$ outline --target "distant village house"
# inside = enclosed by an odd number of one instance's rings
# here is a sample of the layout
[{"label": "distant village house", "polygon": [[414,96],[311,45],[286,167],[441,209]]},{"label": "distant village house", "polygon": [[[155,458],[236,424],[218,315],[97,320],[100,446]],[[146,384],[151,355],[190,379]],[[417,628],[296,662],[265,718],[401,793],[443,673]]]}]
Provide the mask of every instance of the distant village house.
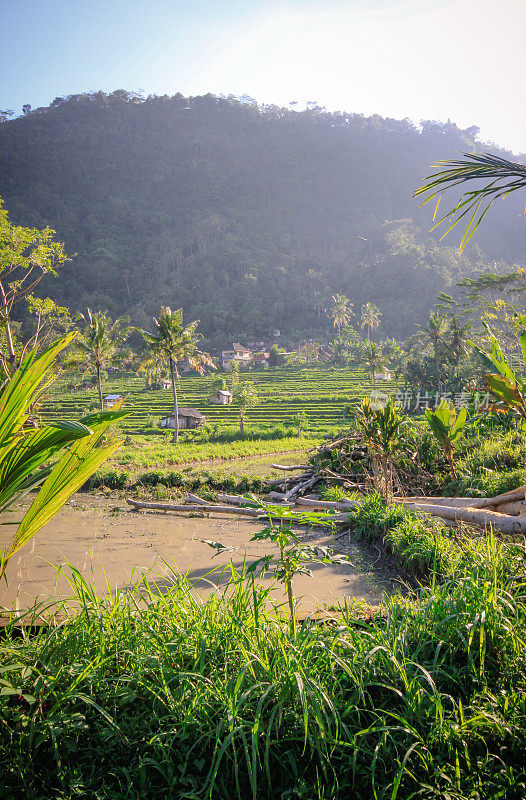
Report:
[{"label": "distant village house", "polygon": [[233,361],[237,362],[240,368],[248,366],[252,361],[252,352],[238,343],[233,343],[232,349],[224,350],[221,351],[221,362],[224,369],[228,369],[231,365]]},{"label": "distant village house", "polygon": [[223,405],[232,404],[233,396],[231,392],[225,389],[218,390],[209,397],[209,404],[218,404]]},{"label": "distant village house", "polygon": [[[196,408],[190,408],[180,407],[178,411],[179,429],[192,429],[204,426],[205,418]],[[161,428],[167,428],[176,429],[176,418],[174,412],[172,412],[164,418],[162,418],[159,424]]]}]

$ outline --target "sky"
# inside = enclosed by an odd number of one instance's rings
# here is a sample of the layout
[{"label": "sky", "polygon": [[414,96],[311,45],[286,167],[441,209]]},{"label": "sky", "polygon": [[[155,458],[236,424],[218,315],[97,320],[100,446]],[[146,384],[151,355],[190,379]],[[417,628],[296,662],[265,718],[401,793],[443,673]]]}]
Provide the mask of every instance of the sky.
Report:
[{"label": "sky", "polygon": [[0,0],[0,108],[20,112],[22,105],[47,106],[55,97],[88,91],[123,89],[145,93],[195,95],[208,93],[253,97],[259,102],[301,108],[310,100],[331,110],[413,119],[450,120],[463,128],[478,125],[481,139],[526,154],[526,104],[524,100],[524,32],[526,28],[526,0],[317,0],[21,0]]}]

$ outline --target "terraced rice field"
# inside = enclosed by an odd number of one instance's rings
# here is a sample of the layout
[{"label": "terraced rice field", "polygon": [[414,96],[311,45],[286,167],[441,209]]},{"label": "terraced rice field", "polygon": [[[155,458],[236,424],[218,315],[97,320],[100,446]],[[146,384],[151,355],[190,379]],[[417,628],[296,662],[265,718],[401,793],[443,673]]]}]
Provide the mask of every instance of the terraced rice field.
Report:
[{"label": "terraced rice field", "polygon": [[[245,415],[248,427],[252,424],[260,430],[277,426],[292,426],[292,417],[299,412],[304,412],[307,417],[306,431],[314,435],[322,435],[345,422],[347,408],[357,404],[362,397],[370,393],[372,386],[369,376],[362,370],[346,368],[286,368],[243,374],[240,381],[250,380],[255,383],[258,394],[258,404]],[[129,434],[143,434],[157,425],[161,417],[168,413],[173,406],[171,390],[146,390],[143,378],[132,375],[118,376],[110,376],[104,384],[104,393],[119,393],[125,396],[125,407],[130,413],[121,426]],[[219,431],[238,424],[239,410],[237,403],[227,406],[210,406],[208,399],[212,391],[213,374],[202,377],[181,377],[178,388],[180,405],[195,407],[206,417],[207,423]],[[96,390],[69,393],[64,384],[56,384],[52,396],[43,406],[41,419],[78,418],[97,400]],[[396,385],[390,381],[380,381],[376,387],[388,392],[393,391]]]}]

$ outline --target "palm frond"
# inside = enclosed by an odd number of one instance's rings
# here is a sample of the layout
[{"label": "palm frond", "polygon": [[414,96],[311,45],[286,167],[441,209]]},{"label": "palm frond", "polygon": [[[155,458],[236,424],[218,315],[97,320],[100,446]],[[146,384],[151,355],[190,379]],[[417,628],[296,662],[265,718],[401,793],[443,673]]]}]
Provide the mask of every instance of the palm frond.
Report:
[{"label": "palm frond", "polygon": [[464,192],[454,207],[445,214],[436,222],[431,230],[435,230],[444,224],[448,226],[441,240],[462,220],[466,218],[467,224],[460,245],[460,253],[465,248],[495,200],[506,197],[513,192],[526,187],[526,166],[489,153],[479,154],[464,154],[463,159],[439,161],[435,166],[438,171],[424,178],[424,184],[413,195],[418,198],[425,197],[420,205],[424,205],[430,201],[436,199],[433,221],[437,218],[438,210],[442,195],[447,190],[461,186],[473,180],[486,181],[485,185]]}]

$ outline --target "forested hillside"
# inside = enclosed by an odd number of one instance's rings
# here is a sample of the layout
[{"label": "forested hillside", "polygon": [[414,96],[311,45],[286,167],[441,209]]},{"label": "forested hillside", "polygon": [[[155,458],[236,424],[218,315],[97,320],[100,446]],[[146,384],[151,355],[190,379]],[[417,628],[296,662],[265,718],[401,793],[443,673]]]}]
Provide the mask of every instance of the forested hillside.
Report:
[{"label": "forested hillside", "polygon": [[475,147],[476,128],[460,131],[455,125],[427,122],[418,130],[411,122],[349,114],[331,114],[315,107],[300,113],[275,107],[259,107],[255,102],[211,96],[185,98],[181,95],[143,98],[120,91],[58,98],[49,106],[0,124],[0,192],[15,223],[33,226],[52,225],[74,258],[46,291],[71,308],[108,308],[112,314],[127,312],[135,323],[144,326],[161,305],[183,306],[186,319],[198,318],[210,344],[251,333],[263,335],[275,328],[297,335],[319,334],[328,325],[323,311],[332,293],[342,292],[358,305],[370,300],[380,306],[384,333],[402,338],[414,330],[413,323],[423,318],[440,290],[451,292],[458,278],[502,258],[509,264],[520,263],[526,246],[526,223],[513,199],[492,211],[474,246],[459,257],[454,236],[441,245],[430,233],[432,208],[419,209],[411,194],[432,163]]}]

